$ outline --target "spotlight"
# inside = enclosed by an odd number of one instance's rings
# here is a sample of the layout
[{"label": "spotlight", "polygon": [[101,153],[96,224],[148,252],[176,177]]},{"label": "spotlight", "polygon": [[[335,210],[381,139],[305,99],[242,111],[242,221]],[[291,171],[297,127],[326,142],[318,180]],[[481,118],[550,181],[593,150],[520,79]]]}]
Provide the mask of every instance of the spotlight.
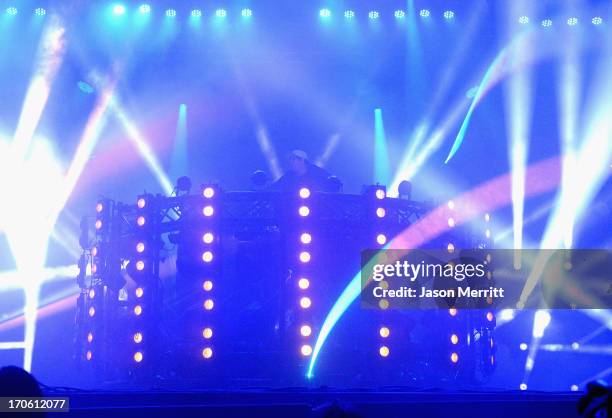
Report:
[{"label": "spotlight", "polygon": [[306,217],[310,214],[310,210],[309,207],[305,206],[301,206],[298,211],[300,216],[305,217]]},{"label": "spotlight", "polygon": [[571,384],[570,390],[573,391],[578,391],[579,389],[578,385],[573,384],[572,386]]},{"label": "spotlight", "polygon": [[321,9],[319,12],[319,16],[322,17],[327,18],[331,16],[331,11],[328,9]]},{"label": "spotlight", "polygon": [[300,332],[302,336],[307,337],[311,335],[312,331],[311,327],[308,325],[302,325],[300,329]]},{"label": "spotlight", "polygon": [[396,10],[394,13],[395,18],[400,19],[401,19],[405,18],[405,14],[407,14],[402,10]]},{"label": "spotlight", "polygon": [[87,336],[87,340],[90,344],[93,340],[93,333],[89,332]]},{"label": "spotlight", "polygon": [[545,27],[551,27],[553,22],[552,21],[551,19],[544,19],[541,23],[542,26]]},{"label": "spotlight", "polygon": [[167,9],[165,13],[166,16],[169,17],[176,17],[177,12],[176,11],[175,9]]},{"label": "spotlight", "polygon": [[300,289],[305,290],[309,288],[309,280],[306,278],[302,278],[298,281],[298,285]]},{"label": "spotlight", "polygon": [[375,20],[379,18],[379,12],[377,11],[370,11],[368,14],[368,18],[372,20]]},{"label": "spotlight", "polygon": [[252,10],[247,8],[241,10],[241,16],[247,18],[252,16]]},{"label": "spotlight", "polygon": [[379,245],[383,245],[386,244],[387,240],[386,236],[383,234],[378,234],[376,238],[376,240]]},{"label": "spotlight", "polygon": [[113,6],[113,14],[118,15],[124,15],[126,10],[124,5],[120,4],[117,4]]},{"label": "spotlight", "polygon": [[209,311],[213,309],[214,305],[214,301],[211,299],[207,299],[206,301],[205,299],[204,306],[203,304],[205,310]]},{"label": "spotlight", "polygon": [[459,339],[457,335],[456,334],[452,334],[450,339],[452,344],[454,345],[458,344]]},{"label": "spotlight", "polygon": [[302,345],[301,350],[300,349],[302,355],[305,356],[310,356],[312,353],[312,348],[310,345],[306,344],[304,345]]},{"label": "spotlight", "polygon": [[202,260],[207,263],[209,263],[212,261],[213,257],[213,255],[211,251],[207,251],[202,254]]},{"label": "spotlight", "polygon": [[388,327],[384,327],[384,326],[379,329],[379,333],[382,338],[386,338],[389,337],[390,333],[390,329]]},{"label": "spotlight", "polygon": [[455,247],[453,243],[448,243],[447,247],[447,251],[452,254],[453,252],[454,254],[455,248]]},{"label": "spotlight", "polygon": [[399,183],[398,188],[398,196],[400,199],[411,200],[411,196],[412,186],[411,182],[407,180],[404,180]]},{"label": "spotlight", "polygon": [[207,347],[203,349],[202,354],[203,358],[208,359],[209,359],[212,357],[213,353],[212,349],[209,347]]},{"label": "spotlight", "polygon": [[104,208],[103,203],[99,202],[98,202],[96,206],[96,211],[97,213],[101,213],[102,212]]},{"label": "spotlight", "polygon": [[525,24],[529,23],[529,18],[526,16],[521,16],[518,20],[519,23],[521,24]]},{"label": "spotlight", "polygon": [[455,15],[453,11],[452,10],[448,10],[443,13],[443,17],[448,20],[453,19]]},{"label": "spotlight", "polygon": [[519,347],[521,351],[526,351],[528,347],[528,345],[524,342],[520,344]]},{"label": "spotlight", "polygon": [[375,195],[377,199],[382,200],[386,197],[385,191],[382,189],[378,189],[375,191]]},{"label": "spotlight", "polygon": [[144,270],[145,264],[143,263],[145,262],[141,260],[136,263],[136,268],[139,272],[140,271]]},{"label": "spotlight", "polygon": [[377,207],[376,213],[377,217],[381,218],[385,217],[386,213],[386,210],[384,208],[380,207],[378,209]]},{"label": "spotlight", "polygon": [[208,232],[203,235],[202,239],[204,243],[209,244],[213,242],[214,238],[213,234],[209,232]]},{"label": "spotlight", "polygon": [[143,338],[142,333],[140,332],[136,332],[133,337],[133,341],[137,344],[140,344],[142,342]]},{"label": "spotlight", "polygon": [[491,218],[490,214],[488,213],[487,212],[484,216],[485,223],[486,222],[490,222]]},{"label": "spotlight", "polygon": [[143,226],[145,225],[146,221],[145,217],[143,216],[139,216],[137,219],[137,225],[142,227]]},{"label": "spotlight", "polygon": [[139,287],[135,289],[135,295],[137,298],[141,298],[143,296],[144,292],[143,288]]},{"label": "spotlight", "polygon": [[17,14],[18,13],[18,9],[15,7],[9,7],[6,9],[6,13],[13,16]]},{"label": "spotlight", "polygon": [[143,14],[147,14],[151,12],[151,8],[149,4],[143,4],[139,6],[139,13]]},{"label": "spotlight", "polygon": [[453,210],[455,206],[455,205],[454,201],[450,200],[449,200],[447,204],[447,207],[451,210]]},{"label": "spotlight", "polygon": [[145,249],[145,244],[141,242],[138,242],[136,246],[136,251],[139,253],[143,253]]},{"label": "spotlight", "polygon": [[355,15],[355,12],[352,10],[346,10],[344,13],[345,20],[346,19],[350,19],[348,20],[354,19]]},{"label": "spotlight", "polygon": [[567,20],[567,23],[569,26],[573,26],[577,24],[578,23],[578,19],[576,17],[572,17]]},{"label": "spotlight", "polygon": [[492,312],[487,312],[486,317],[487,321],[492,322],[494,320],[494,316]]},{"label": "spotlight", "polygon": [[90,299],[94,299],[95,297],[95,291],[94,289],[90,289],[88,295]]},{"label": "spotlight", "polygon": [[195,17],[195,18],[203,16],[202,15],[202,11],[198,9],[195,9],[191,11],[191,17]]},{"label": "spotlight", "polygon": [[205,291],[209,291],[212,290],[213,286],[213,285],[212,281],[208,280],[205,280],[203,284],[203,288]]},{"label": "spotlight", "polygon": [[95,307],[91,306],[88,310],[88,315],[91,317],[95,316]]},{"label": "spotlight", "polygon": [[205,327],[202,333],[203,337],[203,338],[208,339],[212,338],[213,333],[212,328],[208,327],[206,329]]},{"label": "spotlight", "polygon": [[203,196],[208,199],[212,198],[214,196],[215,192],[214,188],[210,187],[205,187],[203,191]]},{"label": "spotlight", "polygon": [[140,198],[137,200],[137,204],[138,208],[143,209],[146,205],[146,200],[144,198]]},{"label": "spotlight", "polygon": [[91,351],[87,351],[86,356],[86,358],[89,362],[92,358],[92,353]]},{"label": "spotlight", "polygon": [[458,362],[459,358],[458,354],[455,352],[453,352],[450,357],[451,362],[455,364]]},{"label": "spotlight", "polygon": [[217,9],[215,13],[216,17],[223,18],[225,18],[227,14],[227,11],[224,9]]},{"label": "spotlight", "polygon": [[95,229],[99,230],[100,229],[102,228],[102,221],[100,220],[96,220],[95,225]]},{"label": "spotlight", "polygon": [[209,205],[204,207],[202,212],[204,216],[209,217],[213,215],[214,213],[214,208],[211,206]]},{"label": "spotlight", "polygon": [[534,338],[541,338],[543,335],[545,330],[550,323],[551,319],[550,313],[545,310],[537,310],[534,316],[533,335]]},{"label": "spotlight", "polygon": [[454,317],[456,316],[458,312],[456,308],[450,308],[449,310],[449,314],[450,316]]},{"label": "spotlight", "polygon": [[521,391],[527,390],[527,386],[526,383],[521,383],[519,387]]},{"label": "spotlight", "polygon": [[430,11],[427,9],[423,9],[419,11],[421,12],[419,13],[421,17],[429,17],[430,15]]},{"label": "spotlight", "polygon": [[133,358],[136,363],[138,363],[142,362],[143,358],[143,356],[142,352],[139,351],[134,354]]},{"label": "spotlight", "polygon": [[302,199],[306,199],[306,198],[310,197],[311,193],[310,189],[304,187],[299,190],[299,195]]},{"label": "spotlight", "polygon": [[389,348],[386,346],[381,346],[379,349],[379,355],[384,358],[388,357],[388,356],[390,352]]},{"label": "spotlight", "polygon": [[485,233],[485,237],[488,239],[492,238],[491,237],[491,233],[490,229],[486,229]]},{"label": "spotlight", "polygon": [[36,8],[34,12],[36,16],[42,16],[46,15],[46,9],[42,8],[38,7],[40,8]]},{"label": "spotlight", "polygon": [[300,306],[305,309],[309,308],[310,307],[312,303],[310,298],[308,297],[302,297],[300,300]]},{"label": "spotlight", "polygon": [[452,228],[453,227],[455,226],[455,222],[454,218],[450,217],[452,218],[448,218],[448,226]]},{"label": "spotlight", "polygon": [[133,310],[133,311],[136,316],[140,316],[142,314],[142,310],[143,310],[141,305],[136,305]]},{"label": "spotlight", "polygon": [[602,18],[597,16],[592,19],[592,24],[595,25],[599,25],[603,23],[603,22]]},{"label": "spotlight", "polygon": [[300,237],[301,242],[304,244],[310,244],[312,240],[312,238],[310,234],[308,233],[302,233]]},{"label": "spotlight", "polygon": [[302,263],[307,263],[311,260],[311,256],[309,252],[305,251],[304,251],[300,253],[299,258]]}]

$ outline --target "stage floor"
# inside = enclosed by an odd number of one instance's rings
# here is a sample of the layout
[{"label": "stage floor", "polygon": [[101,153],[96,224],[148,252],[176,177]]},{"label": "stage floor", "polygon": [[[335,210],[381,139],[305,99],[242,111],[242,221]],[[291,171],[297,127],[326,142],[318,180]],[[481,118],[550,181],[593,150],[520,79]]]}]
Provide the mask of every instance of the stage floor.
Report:
[{"label": "stage floor", "polygon": [[261,390],[188,392],[153,391],[123,391],[111,392],[47,390],[47,396],[69,396],[71,413],[55,413],[48,416],[101,417],[194,417],[253,418],[288,417],[292,418],[311,417],[323,417],[325,408],[335,404],[358,414],[353,416],[368,418],[442,417],[446,418],[469,417],[493,417],[497,418],[514,417],[577,417],[576,406],[580,393],[517,392],[454,392],[442,391],[410,392],[399,390],[346,390],[289,388],[284,390]]}]

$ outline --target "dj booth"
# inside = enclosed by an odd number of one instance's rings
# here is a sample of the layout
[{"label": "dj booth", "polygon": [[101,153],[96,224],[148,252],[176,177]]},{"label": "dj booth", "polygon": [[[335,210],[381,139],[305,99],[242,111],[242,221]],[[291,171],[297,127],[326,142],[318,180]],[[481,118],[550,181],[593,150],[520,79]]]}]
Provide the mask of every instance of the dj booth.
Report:
[{"label": "dj booth", "polygon": [[[214,184],[203,185],[199,193],[168,197],[148,194],[139,195],[131,205],[103,198],[96,204],[95,221],[82,223],[79,284],[82,290],[77,304],[75,351],[77,360],[97,382],[162,383],[214,387],[294,386],[307,384],[306,373],[322,324],[344,289],[360,269],[361,251],[384,248],[387,243],[434,209],[434,204],[387,197],[384,186],[367,186],[360,195],[314,192],[304,187],[292,193],[224,191]],[[494,320],[484,329],[479,319],[492,312],[440,310],[408,311],[363,310],[355,302],[348,307],[320,355],[315,383],[351,386],[385,382],[391,385],[417,386],[476,379],[490,374],[496,363],[493,336]],[[426,243],[428,248],[446,248],[450,241],[462,249],[489,245],[466,228],[454,228]]]}]

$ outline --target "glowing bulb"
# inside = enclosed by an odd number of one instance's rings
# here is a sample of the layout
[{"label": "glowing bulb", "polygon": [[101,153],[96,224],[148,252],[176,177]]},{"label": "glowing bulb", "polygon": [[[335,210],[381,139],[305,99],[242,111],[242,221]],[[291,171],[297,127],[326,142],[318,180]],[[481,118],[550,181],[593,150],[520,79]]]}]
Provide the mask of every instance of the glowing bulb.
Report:
[{"label": "glowing bulb", "polygon": [[383,245],[386,244],[387,240],[386,236],[383,234],[378,234],[376,238],[376,240],[379,245]]},{"label": "glowing bulb", "polygon": [[213,242],[214,238],[213,234],[209,232],[208,232],[203,235],[202,239],[204,243],[209,244]]},{"label": "glowing bulb", "polygon": [[214,307],[214,303],[212,299],[206,299],[204,303],[204,309],[209,311],[213,309]]},{"label": "glowing bulb", "polygon": [[138,363],[142,362],[143,358],[143,356],[142,352],[139,351],[134,354],[133,358],[136,363]]},{"label": "glowing bulb", "polygon": [[102,228],[102,221],[100,220],[96,220],[95,225],[95,229],[99,230],[100,229]]},{"label": "glowing bulb", "polygon": [[386,338],[389,337],[390,333],[390,329],[388,327],[384,327],[384,326],[379,329],[379,333],[382,338]]},{"label": "glowing bulb", "polygon": [[310,189],[304,187],[299,190],[299,195],[302,199],[306,199],[306,198],[310,197],[311,193]]},{"label": "glowing bulb", "polygon": [[140,226],[144,226],[146,222],[146,220],[144,216],[139,216],[137,219],[137,225]]},{"label": "glowing bulb", "polygon": [[135,295],[137,298],[141,298],[143,296],[144,292],[143,288],[141,287],[139,287],[135,289]]},{"label": "glowing bulb", "polygon": [[203,208],[202,212],[204,216],[209,217],[213,215],[214,213],[214,209],[212,206],[208,205]]},{"label": "glowing bulb", "polygon": [[209,263],[212,261],[213,257],[213,253],[211,251],[207,251],[202,254],[202,260],[207,263]]},{"label": "glowing bulb", "polygon": [[312,240],[312,236],[308,233],[302,233],[300,237],[301,242],[304,244],[310,244]]},{"label": "glowing bulb", "polygon": [[133,337],[133,341],[137,344],[141,343],[143,339],[142,333],[138,332],[136,332]]},{"label": "glowing bulb", "polygon": [[456,334],[452,334],[450,339],[452,344],[454,345],[458,344],[459,339],[457,335]]},{"label": "glowing bulb", "polygon": [[452,218],[448,218],[448,226],[452,228],[453,227],[455,226],[455,222],[454,218],[450,217]]},{"label": "glowing bulb", "polygon": [[458,312],[456,308],[450,308],[449,311],[449,315],[453,317],[457,315],[457,311]]},{"label": "glowing bulb", "polygon": [[310,356],[312,353],[312,348],[310,345],[306,344],[305,344],[301,346],[301,354],[304,356]]},{"label": "glowing bulb", "polygon": [[388,347],[386,346],[381,346],[379,349],[379,355],[384,358],[388,357],[390,353],[390,351]]},{"label": "glowing bulb", "polygon": [[309,288],[309,280],[306,278],[302,278],[298,280],[298,285],[300,289],[304,290]]},{"label": "glowing bulb", "polygon": [[211,187],[205,187],[203,191],[203,195],[204,197],[209,199],[213,197],[215,193],[215,190]]},{"label": "glowing bulb", "polygon": [[93,333],[91,332],[89,332],[87,336],[87,340],[90,344],[93,340]]},{"label": "glowing bulb", "polygon": [[455,352],[453,352],[450,357],[451,362],[453,363],[457,363],[459,359],[459,357],[457,353]]},{"label": "glowing bulb", "polygon": [[208,359],[209,359],[212,357],[213,353],[212,349],[209,347],[207,347],[203,349],[202,354],[203,358]]},{"label": "glowing bulb", "polygon": [[142,314],[142,310],[143,310],[141,305],[136,305],[133,310],[133,311],[136,316],[140,316]]},{"label": "glowing bulb", "polygon": [[146,200],[144,198],[140,198],[137,200],[137,204],[138,208],[143,209],[146,205]]},{"label": "glowing bulb", "polygon": [[308,297],[302,297],[300,300],[300,306],[305,309],[309,308],[310,307],[312,303],[310,298]]},{"label": "glowing bulb", "polygon": [[93,317],[95,314],[95,309],[92,305],[88,310],[88,313],[90,317]]},{"label": "glowing bulb", "polygon": [[93,288],[89,290],[89,297],[90,299],[94,299],[96,294],[94,289]]},{"label": "glowing bulb", "polygon": [[377,217],[381,218],[385,217],[386,213],[386,210],[384,208],[380,207],[378,209],[377,207],[376,213]]},{"label": "glowing bulb", "polygon": [[136,249],[137,253],[143,253],[145,249],[145,244],[141,242],[139,242],[138,244],[137,242]]},{"label": "glowing bulb", "polygon": [[206,291],[211,291],[213,287],[213,285],[212,281],[208,280],[205,280],[203,284],[203,289]]},{"label": "glowing bulb", "polygon": [[307,217],[310,213],[310,211],[309,207],[305,206],[301,206],[298,211],[299,215],[303,217]]},{"label": "glowing bulb", "polygon": [[312,331],[311,327],[308,325],[302,325],[300,329],[300,332],[302,336],[307,337],[311,335]]},{"label": "glowing bulb", "polygon": [[211,339],[213,335],[213,333],[212,328],[208,327],[206,328],[204,328],[202,332],[202,335],[204,339]]},{"label": "glowing bulb", "polygon": [[145,265],[144,261],[141,260],[136,263],[136,268],[139,272],[140,271],[144,270]]},{"label": "glowing bulb", "polygon": [[385,197],[385,191],[382,189],[377,189],[375,193],[376,198],[380,200],[384,199]]},{"label": "glowing bulb", "polygon": [[92,353],[91,351],[87,351],[86,356],[87,361],[90,361],[92,358]]},{"label": "glowing bulb", "polygon": [[309,252],[304,251],[300,253],[299,258],[302,263],[307,263],[311,260],[311,256]]}]

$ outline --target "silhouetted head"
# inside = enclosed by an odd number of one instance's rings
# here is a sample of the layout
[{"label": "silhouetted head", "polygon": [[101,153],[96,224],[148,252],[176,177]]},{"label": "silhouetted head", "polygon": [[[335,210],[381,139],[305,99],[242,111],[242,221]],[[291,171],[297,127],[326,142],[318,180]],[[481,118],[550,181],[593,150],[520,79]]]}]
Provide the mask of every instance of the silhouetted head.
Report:
[{"label": "silhouetted head", "polygon": [[36,379],[29,373],[23,369],[15,366],[8,366],[0,369],[0,397],[20,396],[25,397],[42,397],[42,392]]}]

